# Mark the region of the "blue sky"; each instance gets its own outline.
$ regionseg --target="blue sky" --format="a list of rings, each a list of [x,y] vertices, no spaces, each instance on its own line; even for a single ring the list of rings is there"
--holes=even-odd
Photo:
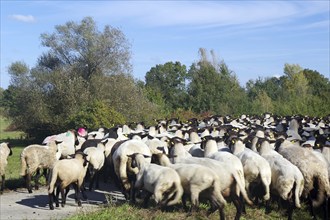
[[[1,88],[7,88],[10,82],[10,78],[7,73],[8,66],[15,61],[23,61],[31,67],[35,66],[37,59],[47,48],[42,47],[40,43],[40,33],[53,33],[55,25],[62,25],[69,21],[80,22],[85,16],[92,16],[101,31],[106,24],[121,29],[131,44],[133,72],[135,78],[143,80],[146,73],[151,67],[171,61],[179,61],[188,67],[199,59],[198,52],[199,48],[213,49],[216,53],[236,74],[242,86],[250,79],[283,75],[284,63],[297,64],[304,68],[316,70],[328,78],[330,74],[329,59],[329,33],[330,25],[329,20],[330,8],[328,0],[318,1],[309,0],[297,1],[169,1],[14,1],[1,1]]]

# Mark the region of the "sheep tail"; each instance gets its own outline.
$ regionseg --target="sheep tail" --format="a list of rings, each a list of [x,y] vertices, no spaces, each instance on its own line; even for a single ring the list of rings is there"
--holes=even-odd
[[[175,181],[174,184],[176,191],[174,199],[168,202],[167,205],[169,206],[174,205],[178,203],[179,203],[180,199],[181,199],[184,192],[183,188],[180,181]]]
[[[300,199],[301,194],[304,186],[304,181],[302,180],[298,182],[296,180],[294,183],[294,193],[295,205],[297,208],[301,208]]]
[[[54,192],[54,188],[56,183],[57,177],[57,170],[54,168],[50,170],[49,179],[48,181],[49,183],[48,193],[51,194]]]
[[[243,176],[238,173],[234,172],[233,175],[234,178],[240,190],[240,192],[241,192],[244,199],[249,205],[253,205],[253,203],[249,198],[247,194],[247,192],[244,186],[243,181],[244,183],[244,178],[241,178],[241,176]]]
[[[21,158],[20,156],[21,162],[21,170],[20,175],[24,177],[26,176],[27,170],[27,165],[26,158],[24,154],[24,150],[21,154]]]
[[[325,198],[325,194],[327,194],[327,196],[329,196],[330,190],[329,181],[325,175],[321,174],[316,177],[315,178],[316,182],[317,180],[317,185],[318,187],[316,199],[315,198],[312,202],[313,207],[319,207],[324,202]]]

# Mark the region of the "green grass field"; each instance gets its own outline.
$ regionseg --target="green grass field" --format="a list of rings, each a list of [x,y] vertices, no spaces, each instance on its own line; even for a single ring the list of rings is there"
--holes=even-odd
[[[6,129],[10,126],[10,121],[0,116],[0,143],[4,142],[8,142],[12,147],[12,151],[13,153],[12,155],[8,157],[8,164],[6,170],[6,188],[11,190],[14,189],[24,187],[24,182],[21,176],[19,175],[20,171],[20,154],[23,148],[27,146],[28,142],[24,139],[24,134],[23,132],[13,131],[9,131]]]
[[[178,208],[171,211],[161,211],[151,204],[151,207],[147,209],[139,207],[139,205],[135,206],[130,205],[127,203],[122,204],[111,204],[96,211],[88,213],[84,213],[69,217],[68,220],[86,220],[93,219],[106,220],[110,219],[115,220],[128,219],[137,220],[141,219],[170,220],[181,220],[185,219],[190,220],[219,219],[219,214],[216,212],[207,217],[206,213],[208,206],[203,204],[200,205],[200,210],[188,217],[180,205]],[[0,117],[0,142],[9,142],[12,146],[13,155],[8,158],[8,165],[6,171],[6,190],[10,190],[23,187],[25,186],[23,179],[19,176],[20,170],[20,154],[23,148],[28,145],[28,142],[21,138],[25,135],[21,132],[14,132],[5,130],[11,122],[2,117]],[[287,219],[283,208],[279,209],[278,210],[277,205],[273,205],[274,207],[273,211],[266,215],[264,207],[254,207],[256,208],[247,207],[247,213],[241,216],[241,220],[254,219],[267,219],[274,220]],[[293,219],[301,219],[299,220],[311,219],[307,209],[306,205],[303,205],[302,209],[296,209],[293,214]],[[233,204],[229,203],[225,209],[227,219],[234,219],[236,210]],[[40,180],[41,184],[45,184],[45,180],[42,176]]]

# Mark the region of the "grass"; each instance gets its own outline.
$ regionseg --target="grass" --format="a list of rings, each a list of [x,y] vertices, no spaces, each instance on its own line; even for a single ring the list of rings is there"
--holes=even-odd
[[[133,206],[127,203],[120,204],[111,204],[98,210],[86,213],[80,213],[80,214],[68,217],[67,220],[87,220],[92,219],[105,220],[109,219],[116,220],[121,220],[123,219],[128,220],[132,219],[141,220],[147,219],[158,220],[214,220],[219,219],[218,211],[207,216],[207,212],[208,206],[204,204],[201,204],[199,210],[191,215],[188,216],[186,212],[179,206],[170,211],[162,211],[154,206],[152,205],[148,208],[143,208],[138,205]],[[287,220],[284,209],[277,210],[277,206],[274,206],[274,210],[270,214],[265,214],[265,210],[263,207],[259,208],[258,207],[254,208],[248,207],[246,213],[241,216],[240,220],[249,220],[253,219],[264,220]],[[310,219],[310,217],[305,206],[301,210],[296,209],[293,214],[293,219]],[[226,219],[234,219],[236,211],[234,204],[230,203],[225,207]]]

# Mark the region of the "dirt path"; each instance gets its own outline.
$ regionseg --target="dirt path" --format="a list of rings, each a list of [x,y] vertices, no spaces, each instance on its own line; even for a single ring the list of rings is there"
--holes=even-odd
[[[26,219],[30,220],[31,219],[63,219],[71,215],[78,213],[84,212],[88,212],[94,210],[98,208],[107,201],[106,195],[112,195],[112,197],[119,200],[123,200],[123,195],[114,188],[109,184],[101,184],[100,189],[91,192],[87,191],[86,193],[89,199],[82,201],[82,207],[78,207],[74,199],[74,190],[70,190],[65,207],[55,207],[55,210],[49,210],[47,187],[43,187],[38,190],[34,190],[32,194],[29,194],[26,189],[18,189],[14,191],[7,191],[0,195],[0,220],[9,219],[20,219],[18,220]]]

